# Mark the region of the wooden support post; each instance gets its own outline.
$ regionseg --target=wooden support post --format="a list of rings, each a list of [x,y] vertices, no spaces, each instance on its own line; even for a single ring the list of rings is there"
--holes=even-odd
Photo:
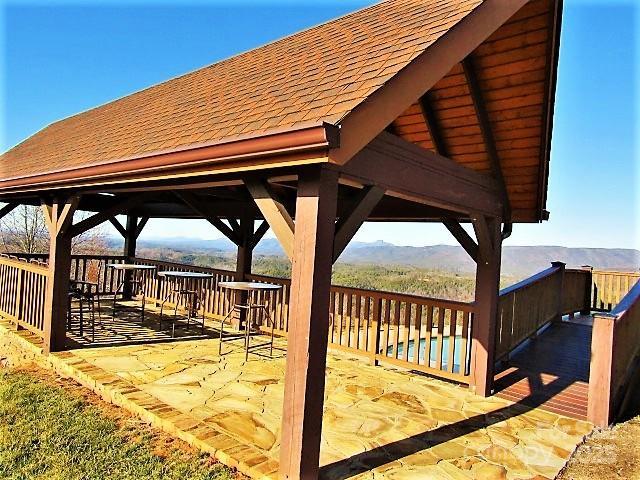
[[[382,324],[382,298],[373,298],[373,314],[372,326],[373,334],[371,337],[371,345],[370,349],[371,359],[371,365],[377,366],[379,363],[377,356],[380,350],[380,328]]]
[[[585,288],[584,303],[583,309],[579,310],[581,315],[590,315],[592,306],[593,284],[593,267],[589,265],[584,265],[580,268],[587,272],[587,276]]]
[[[478,242],[478,256],[475,291],[474,314],[472,331],[471,385],[477,395],[489,396],[492,390],[495,354],[495,337],[498,307],[501,258],[501,242],[500,219],[478,216],[472,219]]]
[[[254,221],[248,217],[240,218],[239,230],[240,232],[240,242],[237,248],[237,252],[236,273],[235,277],[236,281],[246,281],[246,275],[251,273],[253,249]],[[243,328],[247,312],[245,309],[238,309],[231,320],[233,328],[239,330]],[[235,291],[236,302],[246,304],[248,296],[248,291]]]
[[[44,349],[45,353],[64,350],[66,333],[65,329],[68,309],[71,266],[71,245],[73,236],[70,229],[78,201],[77,197],[64,201],[55,201],[43,205],[43,210],[50,235],[49,261],[48,266],[49,271],[46,288],[44,312]]]
[[[307,169],[300,174],[298,184],[291,290],[290,313],[280,454],[280,472],[283,479],[317,479],[319,472],[319,457],[322,422],[329,320],[330,287],[337,200],[338,173],[325,167]]]
[[[593,317],[593,322],[588,396],[587,419],[595,425],[599,427],[605,428],[609,425],[612,418],[612,405],[613,397],[612,386],[614,370],[613,363],[615,344],[614,335],[616,316],[608,313],[595,313]]]
[[[560,269],[558,277],[559,277],[559,284],[556,290],[558,293],[557,315],[554,321],[557,322],[561,322],[563,314],[564,292],[564,275],[566,264],[562,262],[556,261],[551,263],[551,267]]]
[[[138,217],[131,215],[127,215],[127,220],[125,230],[126,230],[126,234],[124,238],[124,246],[123,255],[127,258],[127,262],[132,262],[136,254],[137,239]],[[132,272],[125,270],[123,280],[123,300],[131,300],[133,293],[132,276]]]

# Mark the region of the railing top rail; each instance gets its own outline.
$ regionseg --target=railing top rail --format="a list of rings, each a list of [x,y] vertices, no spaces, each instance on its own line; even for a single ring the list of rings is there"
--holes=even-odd
[[[450,309],[471,312],[473,312],[474,304],[470,302],[463,302],[452,300],[408,294],[351,287],[334,285],[330,288],[335,292],[368,296],[376,299],[381,298],[403,302],[437,306]],[[263,275],[249,274],[247,278],[259,281],[275,281],[290,284],[290,280],[285,278],[267,276]]]
[[[560,271],[561,267],[557,266],[552,266],[540,272],[517,283],[500,290],[499,296],[504,296],[512,293],[515,291],[523,289],[531,286],[547,278]]]
[[[619,318],[623,317],[630,309],[640,301],[640,278],[623,298],[615,307],[610,313],[610,315]]]
[[[2,264],[14,267],[20,269],[43,275],[48,275],[48,268],[34,263],[12,258],[2,255],[0,258],[0,264]]]
[[[628,271],[606,270],[593,270],[594,275],[595,274],[601,274],[619,276],[625,276],[640,277],[640,272],[638,271]]]
[[[225,275],[235,275],[235,272],[229,270],[217,269],[209,267],[204,267],[174,262],[163,261],[151,259],[140,257],[134,257],[133,259],[134,261],[145,262],[161,266],[173,267],[177,268],[188,269],[196,271],[207,272],[211,272],[220,274]]]

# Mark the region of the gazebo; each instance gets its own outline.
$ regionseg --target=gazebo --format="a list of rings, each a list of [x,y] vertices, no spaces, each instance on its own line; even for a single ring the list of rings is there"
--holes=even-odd
[[[136,240],[149,218],[204,218],[238,246],[237,279],[251,273],[252,249],[270,227],[293,264],[280,470],[286,478],[317,478],[322,419],[331,267],[364,221],[409,222],[442,222],[478,266],[473,312],[470,384],[478,396],[491,394],[502,241],[510,235],[514,223],[546,221],[546,200],[562,6],[561,0],[389,0],[54,123],[4,153],[0,159],[0,200],[7,203],[0,216],[20,204],[42,205],[50,232],[49,278],[46,294],[44,340],[48,352],[63,350],[73,236],[110,220],[125,238],[125,255],[135,257]],[[72,220],[77,209],[94,213],[76,224]],[[472,223],[475,239],[461,226]],[[127,215],[127,225],[119,224],[116,215]]]

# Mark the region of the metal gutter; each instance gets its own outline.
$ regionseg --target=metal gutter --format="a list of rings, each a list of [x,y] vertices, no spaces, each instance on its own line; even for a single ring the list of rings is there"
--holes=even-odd
[[[245,162],[250,159],[258,159],[269,156],[335,148],[339,147],[339,128],[326,122],[322,124],[269,132],[258,135],[240,136],[209,144],[194,145],[184,148],[155,152],[141,156],[124,158],[73,168],[63,169],[39,174],[8,178],[0,181],[0,194],[14,191],[18,189],[22,191],[39,190],[50,187],[62,187],[70,183],[92,182],[99,179],[116,179],[122,176],[145,172],[156,173],[176,168],[195,166],[201,167],[210,164],[226,163],[241,159]]]

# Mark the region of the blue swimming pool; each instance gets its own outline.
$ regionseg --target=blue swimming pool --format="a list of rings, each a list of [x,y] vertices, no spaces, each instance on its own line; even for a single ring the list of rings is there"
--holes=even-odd
[[[454,343],[454,359],[453,372],[460,373],[460,360],[462,337],[456,335]],[[449,349],[450,345],[448,336],[443,336],[443,342],[442,365],[442,370],[448,370]],[[436,358],[437,338],[431,338],[429,366],[436,368]],[[420,339],[419,358],[421,364],[425,364],[426,346],[426,339]],[[408,357],[410,360],[414,358],[414,341],[410,340],[408,344]],[[397,358],[402,358],[404,351],[404,342],[398,343]],[[387,356],[393,357],[393,345],[387,348]]]

